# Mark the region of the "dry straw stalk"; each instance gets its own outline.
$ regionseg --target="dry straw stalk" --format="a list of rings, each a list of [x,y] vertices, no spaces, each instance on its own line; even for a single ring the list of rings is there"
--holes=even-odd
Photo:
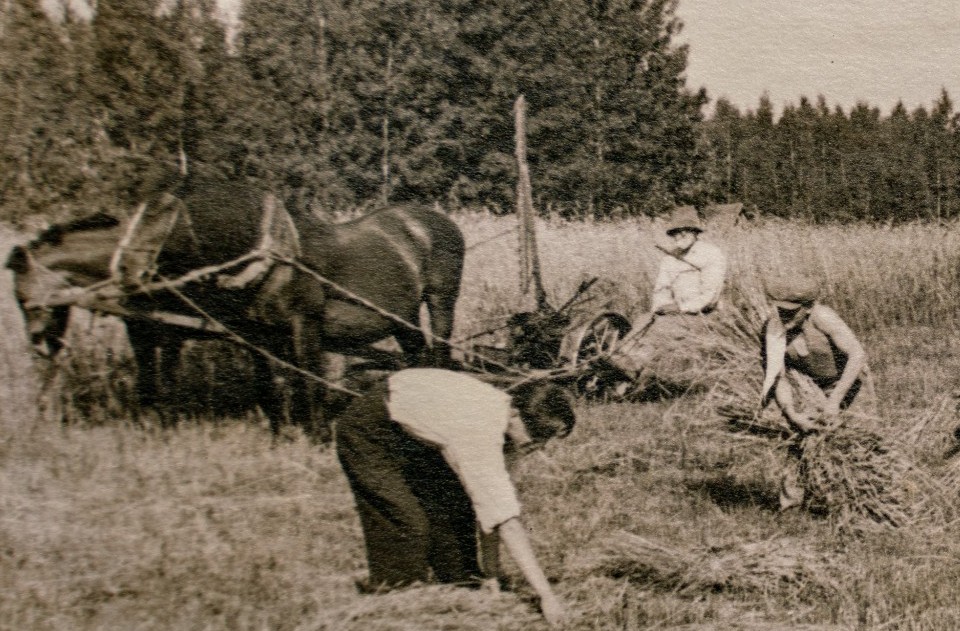
[[[835,588],[834,573],[826,555],[814,552],[799,545],[796,541],[784,539],[732,544],[720,546],[703,546],[688,550],[672,547],[635,534],[619,531],[603,542],[597,557],[593,562],[593,570],[650,584],[660,588],[688,592],[720,589],[770,592],[787,588]]]

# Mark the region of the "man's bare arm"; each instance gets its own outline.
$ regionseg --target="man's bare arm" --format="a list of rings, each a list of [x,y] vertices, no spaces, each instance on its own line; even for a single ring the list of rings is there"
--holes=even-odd
[[[774,392],[774,396],[777,403],[787,420],[790,429],[804,433],[812,431],[815,427],[811,419],[807,416],[801,413],[796,409],[792,389],[785,375],[782,371],[777,379]]]
[[[828,307],[820,305],[811,315],[815,318],[814,323],[821,331],[829,337],[834,345],[847,356],[847,362],[827,401],[827,409],[823,411],[828,415],[834,415],[839,412],[840,405],[856,381],[862,374],[867,365],[867,356],[864,348],[852,330],[840,317],[837,313]]]
[[[534,553],[524,526],[518,517],[514,517],[499,525],[498,530],[501,538],[508,551],[528,582],[539,596],[541,609],[545,618],[550,625],[559,625],[565,620],[566,612],[563,605],[554,593]]]

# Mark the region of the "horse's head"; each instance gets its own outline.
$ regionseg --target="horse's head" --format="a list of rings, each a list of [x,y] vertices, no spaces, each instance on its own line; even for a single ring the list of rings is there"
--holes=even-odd
[[[55,355],[63,346],[63,336],[68,325],[69,307],[64,306],[50,307],[45,304],[46,300],[57,292],[71,286],[64,274],[56,272],[38,263],[28,247],[15,245],[6,262],[6,268],[13,272],[14,280],[14,293],[24,318],[28,337],[35,352],[42,357],[49,358]]]
[[[45,357],[53,357],[63,346],[63,336],[68,325],[69,306],[56,305],[57,294],[72,287],[84,287],[109,277],[110,261],[119,238],[120,224],[118,219],[104,213],[96,213],[62,224],[56,224],[43,231],[27,245],[13,247],[5,266],[13,272],[15,295],[25,320],[29,339],[37,353]]]

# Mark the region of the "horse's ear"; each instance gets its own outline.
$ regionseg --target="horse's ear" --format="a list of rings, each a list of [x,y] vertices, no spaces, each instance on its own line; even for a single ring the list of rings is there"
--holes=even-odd
[[[20,274],[25,273],[29,267],[28,256],[25,248],[17,244],[11,251],[6,262],[5,267],[11,270],[15,273]]]

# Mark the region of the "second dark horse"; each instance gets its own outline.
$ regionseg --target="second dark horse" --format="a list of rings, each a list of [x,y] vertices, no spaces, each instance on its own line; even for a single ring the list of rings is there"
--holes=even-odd
[[[464,252],[463,236],[448,217],[424,207],[407,206],[380,210],[350,222],[329,225],[311,216],[295,217],[301,253],[298,266],[277,262],[259,279],[242,288],[223,290],[210,278],[181,288],[187,299],[248,342],[311,373],[322,374],[324,351],[362,356],[374,342],[393,335],[402,349],[406,364],[445,365],[449,360],[449,346],[429,342],[419,328],[421,304],[426,304],[433,340],[449,340],[460,282]],[[118,221],[100,215],[49,228],[28,244],[14,248],[7,261],[32,343],[39,353],[56,354],[68,322],[69,307],[45,307],[44,299],[68,286],[87,286],[110,277],[110,265],[125,230]],[[233,260],[260,244],[265,192],[240,183],[189,184],[149,198],[146,205],[180,203],[183,210],[167,236],[155,264],[157,275],[172,279],[196,269]],[[141,405],[175,410],[174,367],[184,340],[209,334],[137,317],[125,317],[125,323],[138,366],[137,390]],[[303,379],[288,409],[275,383],[276,365],[264,356],[254,352],[258,398],[275,434],[287,417],[316,436],[328,432],[320,404],[323,389],[311,379]],[[196,316],[198,311],[172,292],[131,295],[123,304],[133,312],[160,310]]]

